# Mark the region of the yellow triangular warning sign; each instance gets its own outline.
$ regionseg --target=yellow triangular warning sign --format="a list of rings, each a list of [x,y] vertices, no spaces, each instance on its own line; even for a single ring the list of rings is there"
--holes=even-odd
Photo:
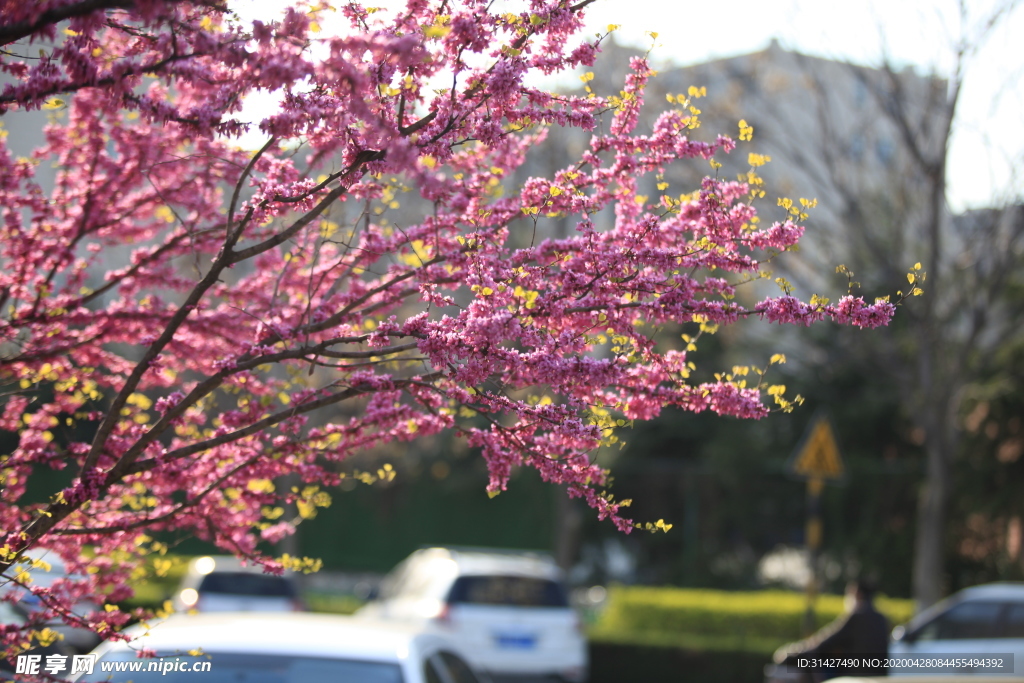
[[[831,426],[828,420],[822,417],[817,419],[812,425],[807,437],[792,463],[791,468],[793,473],[803,477],[837,479],[842,477],[844,473],[844,468],[833,433]]]

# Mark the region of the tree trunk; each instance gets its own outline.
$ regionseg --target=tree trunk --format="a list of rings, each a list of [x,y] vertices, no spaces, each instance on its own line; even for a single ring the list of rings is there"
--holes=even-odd
[[[919,500],[913,571],[913,595],[918,612],[942,598],[944,590],[943,577],[945,534],[945,526],[950,489],[949,484],[949,460],[946,453],[946,444],[928,443],[927,448],[927,462],[926,477]]]
[[[953,457],[958,439],[957,415],[959,404],[959,393],[955,386],[946,386],[926,397],[921,408],[921,420],[925,433],[926,466],[925,479],[919,500],[912,580],[912,592],[919,612],[944,597],[946,587],[944,578],[945,566],[948,507],[952,491],[951,470]]]

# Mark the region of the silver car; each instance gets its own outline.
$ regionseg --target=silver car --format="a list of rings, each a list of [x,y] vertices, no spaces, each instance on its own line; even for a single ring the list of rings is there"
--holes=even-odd
[[[999,655],[1009,655],[1013,660],[1013,670],[1005,670],[1009,657],[1004,657],[1003,673],[1024,676],[1024,583],[996,583],[967,588],[917,615],[908,624],[894,628],[889,657],[897,660],[919,656],[930,658],[944,658],[954,662],[965,659],[990,659]],[[909,675],[915,673],[914,667],[890,667],[890,676]],[[948,673],[963,673],[977,670],[974,666],[951,667]]]

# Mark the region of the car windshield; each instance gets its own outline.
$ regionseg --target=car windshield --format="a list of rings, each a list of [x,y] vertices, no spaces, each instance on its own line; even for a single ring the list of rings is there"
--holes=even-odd
[[[525,607],[568,607],[566,592],[558,582],[546,579],[512,576],[462,576],[454,582],[447,601],[452,604],[495,605]]]
[[[219,593],[224,594],[295,598],[295,591],[291,581],[278,577],[246,572],[217,572],[206,575],[202,580],[198,589],[200,593]]]
[[[79,682],[108,681],[119,683],[195,683],[200,680],[204,683],[403,683],[402,671],[398,663],[275,655],[258,655],[231,653],[210,653],[200,656],[167,656],[156,659],[140,659],[132,653],[109,653],[98,662],[92,675],[83,676]]]
[[[917,634],[917,639],[924,641],[936,640],[983,639],[996,637],[998,620],[1002,607],[999,602],[966,602],[956,605],[921,628]]]

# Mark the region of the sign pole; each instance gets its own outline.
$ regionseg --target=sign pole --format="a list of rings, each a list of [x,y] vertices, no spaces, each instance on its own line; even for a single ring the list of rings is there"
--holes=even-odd
[[[806,589],[807,605],[804,618],[803,629],[806,636],[814,632],[816,625],[815,605],[819,591],[818,572],[819,556],[822,540],[823,527],[821,511],[821,494],[824,487],[824,479],[819,476],[809,478],[807,484],[808,515],[807,519],[805,540],[808,552],[809,574]]]
[[[793,475],[807,480],[807,515],[805,543],[807,549],[809,574],[806,587],[807,606],[803,621],[804,635],[810,635],[815,629],[815,607],[820,585],[818,574],[819,556],[821,551],[823,530],[821,503],[821,495],[827,480],[838,481],[844,478],[845,470],[830,422],[824,414],[820,414],[809,426],[807,432],[787,466],[787,470]]]

